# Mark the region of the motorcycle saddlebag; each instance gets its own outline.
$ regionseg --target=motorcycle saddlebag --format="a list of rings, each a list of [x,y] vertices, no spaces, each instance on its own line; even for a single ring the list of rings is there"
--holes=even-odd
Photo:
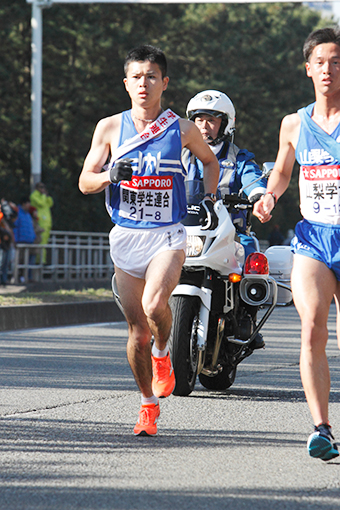
[[[293,262],[293,254],[289,246],[278,246],[270,246],[265,252],[267,258],[269,263],[269,273],[277,282],[290,286],[290,280]],[[291,302],[292,298],[291,292],[278,286],[278,292],[277,305],[286,305]],[[271,292],[267,302],[269,305],[272,301],[272,286],[271,288]]]

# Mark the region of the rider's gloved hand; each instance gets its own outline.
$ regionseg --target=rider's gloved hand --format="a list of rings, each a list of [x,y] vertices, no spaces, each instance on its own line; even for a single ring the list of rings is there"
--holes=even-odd
[[[121,181],[121,180],[125,180],[130,181],[133,173],[131,162],[132,160],[128,158],[121,160],[114,164],[114,165],[110,170],[109,178],[111,183],[117,183]]]
[[[256,203],[263,195],[263,193],[257,193],[255,194],[249,198],[249,202],[252,204]]]
[[[218,217],[214,209],[214,204],[213,200],[209,197],[205,197],[200,203],[200,212],[199,217],[200,215],[199,223],[202,225],[201,230],[214,230],[218,225]]]

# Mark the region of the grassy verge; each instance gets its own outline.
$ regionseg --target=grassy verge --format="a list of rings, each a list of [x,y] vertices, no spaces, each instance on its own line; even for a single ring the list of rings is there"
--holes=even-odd
[[[88,288],[90,289],[74,290],[68,290],[62,289],[52,292],[26,292],[0,295],[0,306],[26,305],[31,304],[57,303],[90,301],[109,300],[113,299],[112,295],[112,291],[104,288],[98,289]]]

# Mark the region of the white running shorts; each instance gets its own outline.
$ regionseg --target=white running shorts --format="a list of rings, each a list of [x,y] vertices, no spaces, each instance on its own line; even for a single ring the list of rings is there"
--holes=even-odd
[[[164,251],[173,250],[181,250],[186,251],[186,230],[182,224],[178,223],[177,224],[168,226],[150,229],[136,229],[123,227],[116,225],[111,231],[109,236],[110,244],[110,255],[115,266],[134,277],[144,279],[147,268],[152,259],[160,253]]]

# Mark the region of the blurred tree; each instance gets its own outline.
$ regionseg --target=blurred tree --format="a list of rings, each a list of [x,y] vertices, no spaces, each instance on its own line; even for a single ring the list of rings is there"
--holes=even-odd
[[[187,98],[206,88],[213,88],[225,92],[232,100],[236,109],[236,133],[235,142],[238,146],[254,152],[258,163],[275,160],[278,144],[278,137],[281,120],[284,116],[313,101],[314,96],[312,84],[305,74],[302,47],[307,35],[321,24],[327,26],[327,20],[320,20],[319,14],[302,5],[292,4],[241,4],[196,5],[192,4],[186,9],[185,16],[179,21],[190,26],[190,31],[186,31],[179,27],[179,34],[185,34],[181,41],[176,39],[177,50],[176,54],[170,54],[172,59],[177,59],[173,80],[176,84],[181,83],[182,87],[177,87],[178,97],[173,99],[175,105],[182,105]],[[300,221],[298,185],[295,173],[290,187],[280,200],[273,214],[273,221],[263,226],[255,217],[253,221],[254,229],[261,238],[267,238],[274,222],[280,224],[283,233]],[[189,90],[187,95],[180,94],[183,89]]]
[[[9,198],[18,197],[18,193],[29,192],[27,177],[30,164],[30,117],[31,113],[30,94],[31,81],[30,74],[31,46],[30,13],[30,7],[23,2],[4,0],[0,6],[0,45],[1,49],[0,74],[1,87],[0,92],[0,191],[1,197],[9,193]]]
[[[170,83],[163,99],[163,107],[170,107],[184,117],[187,101],[200,90],[214,87],[227,93],[235,104],[237,115],[236,143],[254,152],[259,163],[275,159],[279,127],[283,116],[310,102],[313,98],[313,90],[304,73],[302,50],[303,41],[311,30],[329,24],[307,7],[296,4],[55,4],[49,9],[44,9],[43,66],[43,161],[42,176],[55,200],[53,211],[54,228],[87,231],[108,231],[111,225],[103,204],[103,194],[84,196],[79,192],[77,183],[84,159],[89,149],[94,128],[99,119],[129,108],[130,101],[122,83],[124,57],[128,50],[139,44],[148,43],[162,47],[168,58]],[[0,65],[1,83],[10,83],[0,91],[1,128],[0,133],[0,192],[15,200],[29,191],[30,159],[30,48],[31,40],[30,21],[31,7],[22,0],[2,0],[0,11],[0,40],[3,58]],[[295,183],[279,202],[274,214],[284,233],[299,220],[297,187]],[[266,236],[270,228],[254,220],[254,225],[260,236]]]

